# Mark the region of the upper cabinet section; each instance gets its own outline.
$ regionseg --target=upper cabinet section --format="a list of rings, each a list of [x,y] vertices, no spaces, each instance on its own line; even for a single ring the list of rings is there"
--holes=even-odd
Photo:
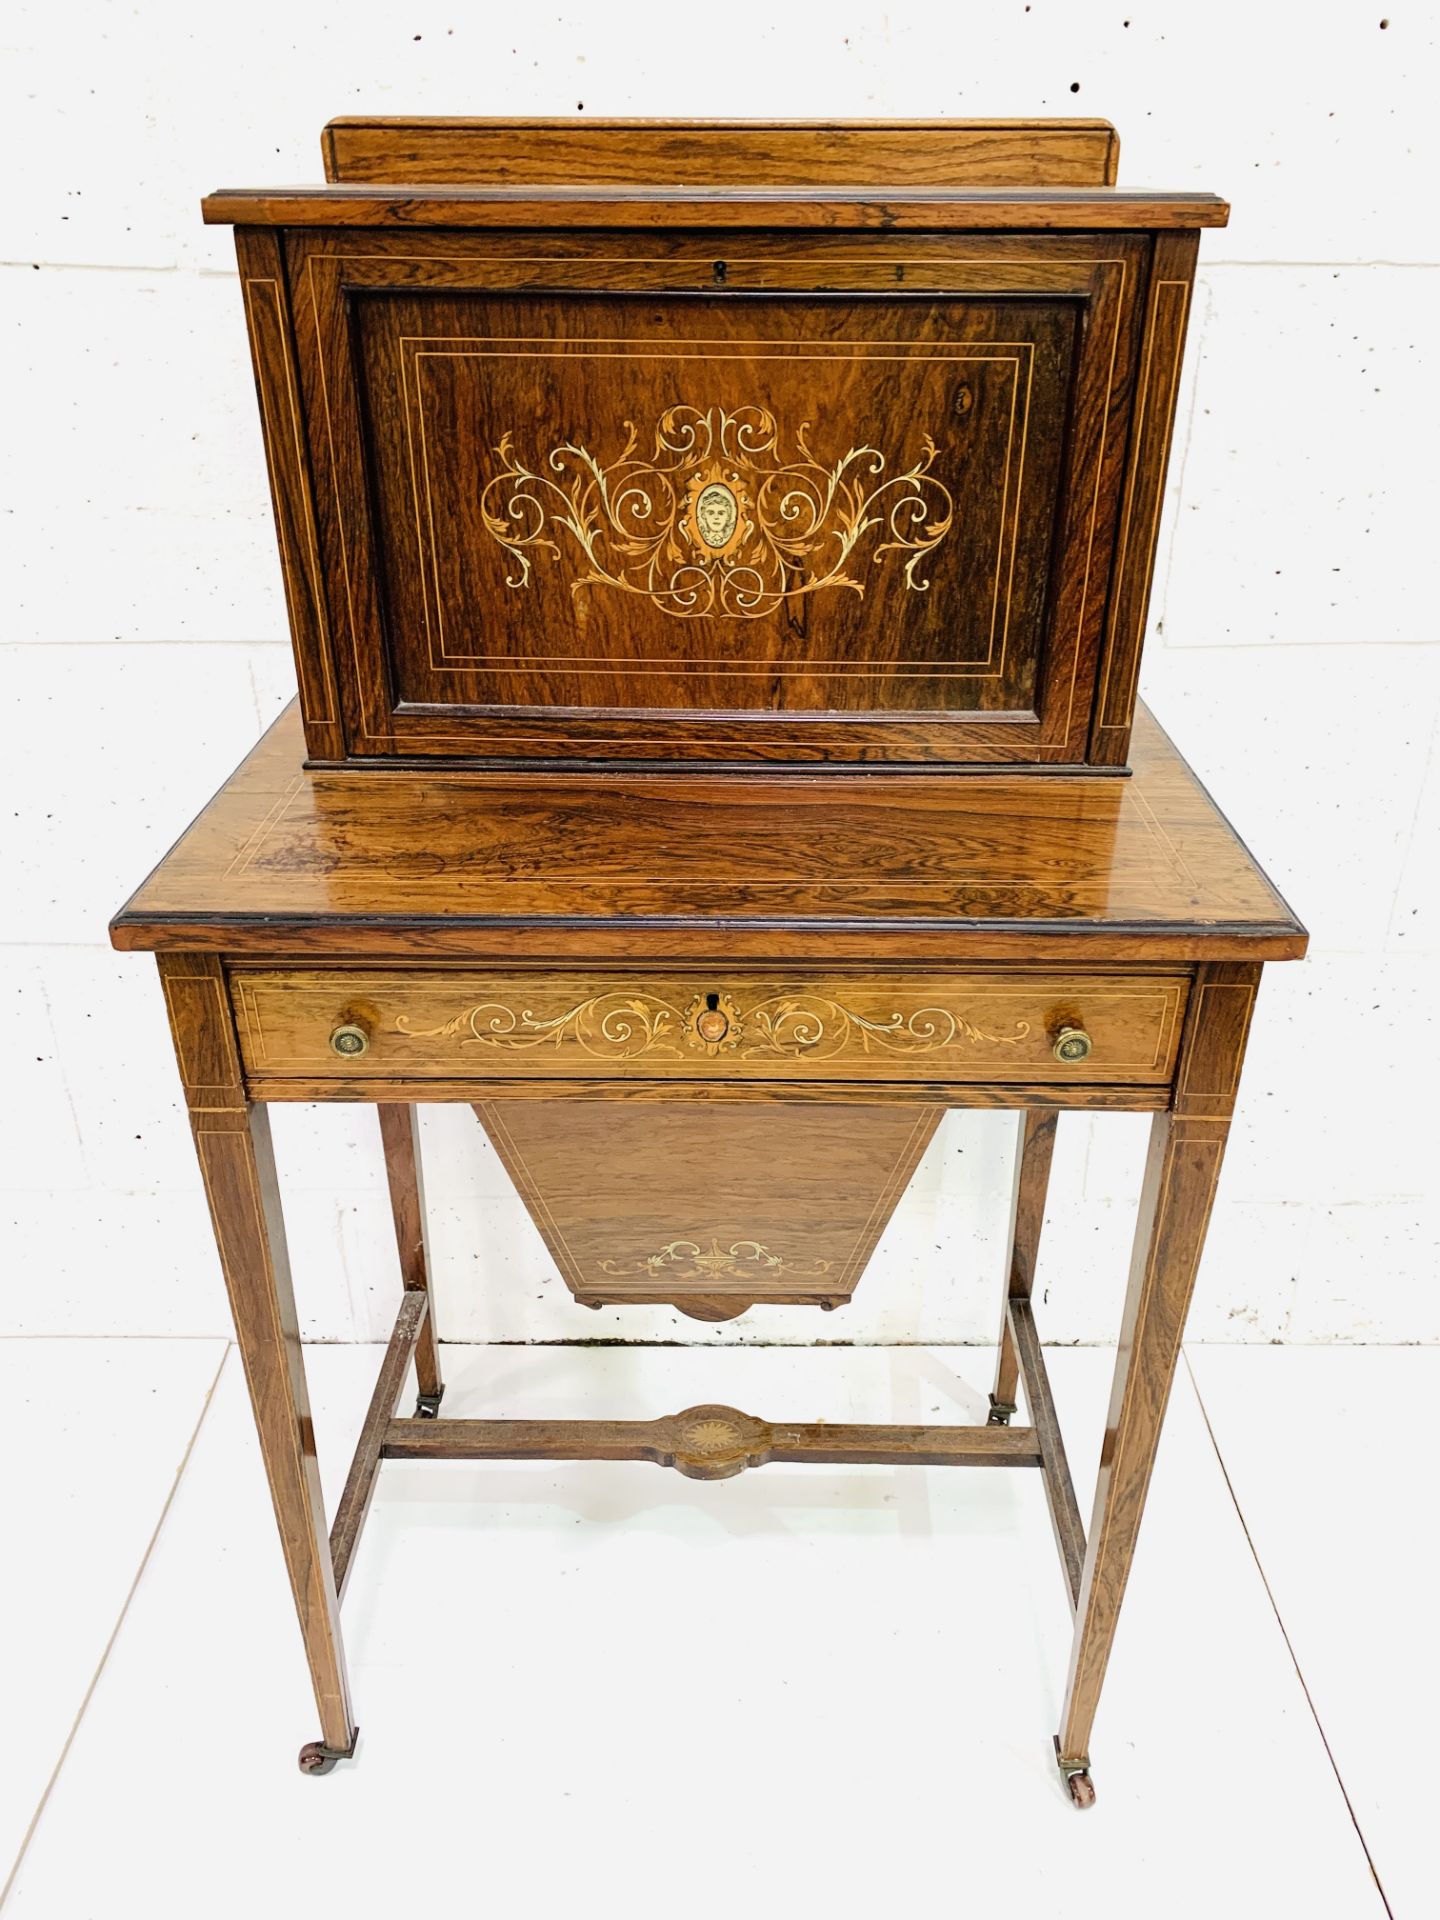
[[[235,222],[311,757],[326,761],[434,758],[517,766],[1124,766],[1198,226],[1225,216],[1210,195],[1123,195],[1112,189],[1115,137],[1102,123],[532,123],[340,121],[324,135],[330,188],[212,195],[206,216]]]

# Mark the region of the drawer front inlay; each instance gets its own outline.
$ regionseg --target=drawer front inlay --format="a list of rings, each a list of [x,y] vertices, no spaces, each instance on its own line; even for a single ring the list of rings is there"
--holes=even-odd
[[[729,993],[698,995],[683,1012],[656,996],[622,990],[593,997],[551,1016],[537,1016],[530,1006],[487,1000],[465,1009],[435,1028],[415,1028],[404,1013],[397,1017],[396,1030],[413,1039],[460,1039],[462,1045],[503,1052],[558,1045],[572,1038],[591,1058],[682,1058],[687,1051],[714,1057],[743,1047],[746,1057],[766,1056],[827,1060],[849,1051],[883,1050],[913,1055],[937,1051],[956,1041],[1014,1047],[1028,1036],[1030,1023],[1017,1019],[1007,1033],[985,1029],[945,1006],[924,1006],[870,1016],[825,995],[800,991],[774,994],[742,1010]]]
[[[1012,1083],[1165,1081],[1172,1067],[1189,979],[1182,974],[1073,976],[1017,970],[754,979],[733,973],[616,977],[451,971],[344,972],[246,970],[231,975],[242,1053],[249,1073],[269,1077],[440,1079],[664,1077],[753,1079],[954,1080]],[[1082,1027],[1092,1043],[1088,1055],[1074,1062],[1055,1056],[1056,1035]],[[342,1026],[365,1034],[364,1066],[335,1052],[330,1037]]]

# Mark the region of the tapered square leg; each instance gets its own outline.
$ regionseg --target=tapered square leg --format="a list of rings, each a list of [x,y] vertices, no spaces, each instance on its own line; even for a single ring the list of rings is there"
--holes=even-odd
[[[1058,1114],[1054,1109],[1031,1109],[1020,1114],[1007,1267],[1007,1298],[1029,1300],[1031,1296],[1045,1208]],[[1018,1359],[1007,1310],[1002,1313],[1000,1347],[994,1386],[990,1396],[990,1424],[1008,1424],[1017,1407]]]
[[[1132,1559],[1227,1138],[1259,973],[1257,966],[1217,965],[1200,969],[1192,994],[1174,1085],[1171,1111],[1155,1115],[1078,1607],[1077,1624],[1056,1756],[1074,1797],[1076,1777],[1087,1767],[1089,1741]]]
[[[419,1139],[418,1112],[413,1105],[381,1104],[378,1109],[403,1285],[407,1291],[429,1292],[429,1257]],[[414,1348],[418,1392],[416,1412],[420,1417],[436,1418],[444,1390],[440,1367],[432,1300],[430,1313],[426,1315]]]
[[[301,1751],[305,1771],[324,1771],[354,1749],[356,1734],[340,1633],[338,1608],[294,1298],[291,1283],[266,1110],[245,1098],[228,1001],[218,961],[203,955],[163,955],[159,964],[194,1140],[319,1714],[322,1738]]]

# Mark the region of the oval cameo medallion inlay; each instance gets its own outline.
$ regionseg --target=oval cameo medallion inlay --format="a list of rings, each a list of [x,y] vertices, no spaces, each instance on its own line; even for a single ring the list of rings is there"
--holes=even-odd
[[[706,545],[715,550],[725,547],[735,531],[739,511],[736,496],[728,486],[719,482],[712,482],[703,488],[696,501],[695,522],[698,533]]]

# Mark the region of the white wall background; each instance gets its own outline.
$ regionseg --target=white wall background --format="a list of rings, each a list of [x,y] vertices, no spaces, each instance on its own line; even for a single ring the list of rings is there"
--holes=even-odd
[[[105,921],[294,690],[230,233],[201,227],[196,202],[210,186],[319,180],[318,129],[336,112],[834,115],[1102,114],[1121,129],[1121,185],[1212,188],[1234,199],[1233,225],[1205,237],[1143,690],[1314,933],[1311,959],[1269,971],[1193,1324],[1203,1338],[1259,1341],[1440,1340],[1434,1069],[1440,1026],[1440,829],[1436,339],[1440,337],[1436,12],[1407,0],[1295,5],[1081,0],[878,7],[866,1],[539,7],[254,0],[244,9],[11,0],[3,65],[4,583],[0,1008],[4,1045],[0,1332],[213,1334],[228,1326],[151,961],[110,952]],[[448,1338],[991,1339],[996,1318],[1013,1120],[956,1114],[943,1127],[851,1308],[831,1320],[780,1308],[710,1332],[663,1311],[574,1308],[467,1109],[431,1108],[425,1121],[441,1324]],[[318,1107],[274,1112],[306,1334],[364,1340],[388,1331],[397,1282],[373,1115]],[[1147,1123],[1135,1117],[1063,1120],[1043,1277],[1048,1338],[1113,1338]]]

